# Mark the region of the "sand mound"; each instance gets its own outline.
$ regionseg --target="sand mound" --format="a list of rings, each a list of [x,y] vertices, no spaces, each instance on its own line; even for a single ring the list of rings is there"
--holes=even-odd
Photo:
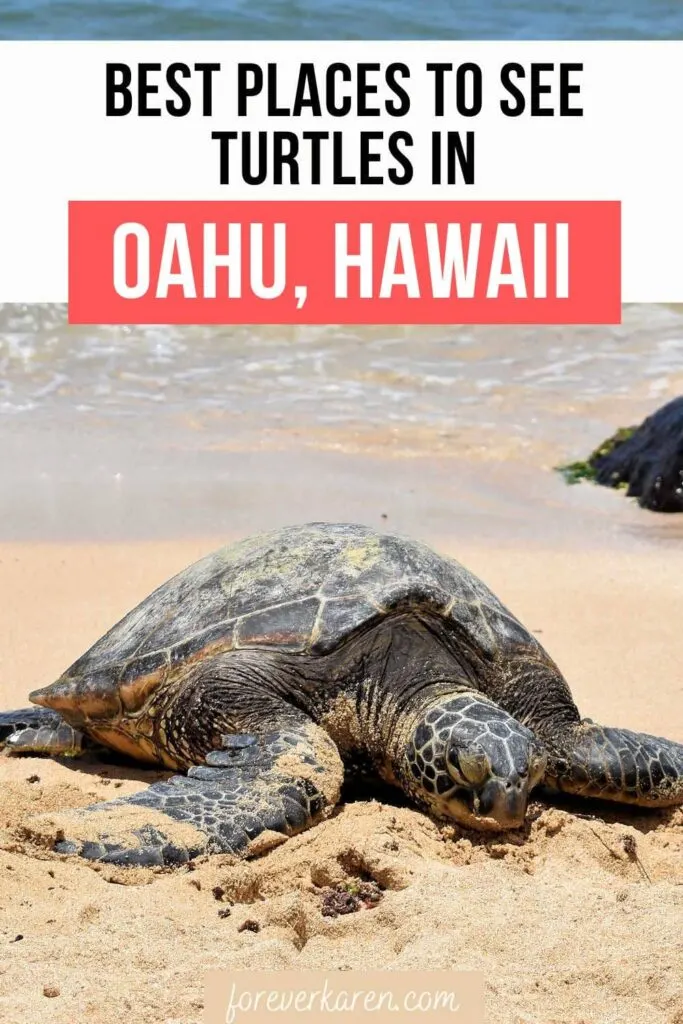
[[[637,815],[608,811],[584,816],[575,809],[534,804],[523,834],[480,836],[437,825],[414,810],[372,802],[349,803],[331,819],[256,860],[240,863],[229,857],[202,858],[191,870],[97,868],[50,852],[47,844],[36,844],[32,816],[39,810],[46,816],[141,788],[125,769],[107,768],[109,778],[45,760],[1,758],[0,781],[4,793],[0,869],[4,966],[0,975],[0,1017],[8,1024],[45,1020],[66,1024],[78,1019],[103,1024],[132,1016],[145,1021],[189,1024],[201,1018],[204,973],[209,969],[404,968],[478,969],[486,975],[489,1020],[493,1023],[573,1024],[617,1021],[632,1024],[683,1024],[683,810]]]

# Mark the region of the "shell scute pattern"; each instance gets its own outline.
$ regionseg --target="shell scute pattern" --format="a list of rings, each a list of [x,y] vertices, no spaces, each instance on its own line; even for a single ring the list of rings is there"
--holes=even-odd
[[[380,589],[384,568],[381,563],[381,551],[378,536],[347,538],[346,542],[340,542],[325,552],[326,567],[320,588],[321,597],[329,598],[348,596],[357,596],[372,600]]]
[[[286,536],[278,535],[272,542],[255,545],[239,563],[225,567],[221,574],[220,587],[228,602],[230,617],[239,618],[278,605],[282,606],[316,594],[323,580],[325,557],[313,537],[308,537],[302,529],[287,531]]]
[[[146,635],[136,652],[139,656],[175,646],[180,637],[188,637],[210,627],[215,623],[224,622],[231,618],[229,602],[214,579],[193,590],[187,586],[187,591],[177,603],[170,598],[164,600],[165,608],[153,629]]]
[[[237,646],[243,647],[267,645],[294,650],[305,650],[309,645],[314,625],[320,609],[320,598],[312,597],[298,601],[257,611],[239,620],[237,626]]]
[[[209,627],[173,646],[170,651],[170,661],[174,666],[199,655],[208,650],[219,648],[227,652],[236,646],[235,635],[236,620],[229,620]]]
[[[331,564],[321,589],[321,594],[326,598],[355,597],[378,610],[385,612],[404,605],[413,607],[423,604],[445,608],[452,597],[452,589],[432,574],[425,562],[421,545],[392,537],[373,534],[367,537],[362,536],[352,539],[346,547],[341,549]]]
[[[73,665],[64,678],[106,676],[109,686],[157,671],[162,679],[166,665],[175,666],[204,652],[265,645],[322,654],[330,652],[347,637],[403,605],[441,615],[492,657],[499,643],[531,641],[528,633],[481,582],[454,560],[440,557],[419,542],[377,533],[370,528],[344,524],[311,524],[270,533],[222,548],[179,573],[144,600]]]
[[[406,577],[388,583],[377,598],[381,601],[381,608],[386,612],[423,605],[438,613],[443,613],[450,603],[452,595],[432,580],[415,577]]]
[[[383,592],[382,601],[384,607],[390,609],[404,604],[422,605],[449,619],[473,640],[487,657],[495,657],[501,643],[510,642],[529,642],[531,638],[526,630],[487,587],[456,560],[442,557],[420,543],[395,537],[382,537],[383,552],[391,557],[385,559],[389,568],[402,568],[403,576],[398,578],[394,572]]]
[[[223,617],[215,606],[215,596],[224,597],[212,583],[216,575],[218,558],[221,552],[209,555],[185,569],[158,587],[117,623],[68,669],[63,678],[77,677],[104,670],[114,679],[118,678],[124,667],[138,655],[153,653],[171,646],[183,637],[196,632]]]
[[[340,639],[350,635],[360,628],[380,619],[383,614],[377,605],[358,597],[348,597],[328,600],[321,605],[320,613],[311,637],[310,652],[316,655],[326,654],[335,649]]]

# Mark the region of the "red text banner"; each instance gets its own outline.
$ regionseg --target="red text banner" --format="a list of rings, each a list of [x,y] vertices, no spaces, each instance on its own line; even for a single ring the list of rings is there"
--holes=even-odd
[[[621,219],[619,202],[559,201],[376,202],[356,201],[77,201],[69,203],[69,319],[70,323],[193,323],[276,324],[619,323],[621,315]]]

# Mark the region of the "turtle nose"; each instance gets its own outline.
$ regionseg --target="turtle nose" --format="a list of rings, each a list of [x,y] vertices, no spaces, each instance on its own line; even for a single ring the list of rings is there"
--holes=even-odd
[[[80,727],[90,720],[110,719],[120,713],[120,705],[116,692],[108,678],[103,677],[90,677],[86,680],[74,679],[61,679],[46,687],[36,690],[29,694],[29,699],[37,705],[50,708],[58,712],[74,727]]]
[[[73,689],[73,683],[59,681],[44,687],[32,691],[29,695],[29,700],[33,703],[40,706],[60,711],[61,707],[70,696]]]
[[[526,782],[518,776],[505,779],[491,779],[482,787],[475,799],[475,810],[480,816],[492,818],[504,828],[516,828],[522,826],[525,818],[528,795],[528,788]]]

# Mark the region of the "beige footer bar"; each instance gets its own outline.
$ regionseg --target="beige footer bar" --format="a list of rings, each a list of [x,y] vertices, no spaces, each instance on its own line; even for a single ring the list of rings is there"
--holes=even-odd
[[[203,1024],[326,1024],[362,1024],[484,1024],[484,976],[480,972],[411,970],[401,971],[258,971],[211,971],[207,976]]]

